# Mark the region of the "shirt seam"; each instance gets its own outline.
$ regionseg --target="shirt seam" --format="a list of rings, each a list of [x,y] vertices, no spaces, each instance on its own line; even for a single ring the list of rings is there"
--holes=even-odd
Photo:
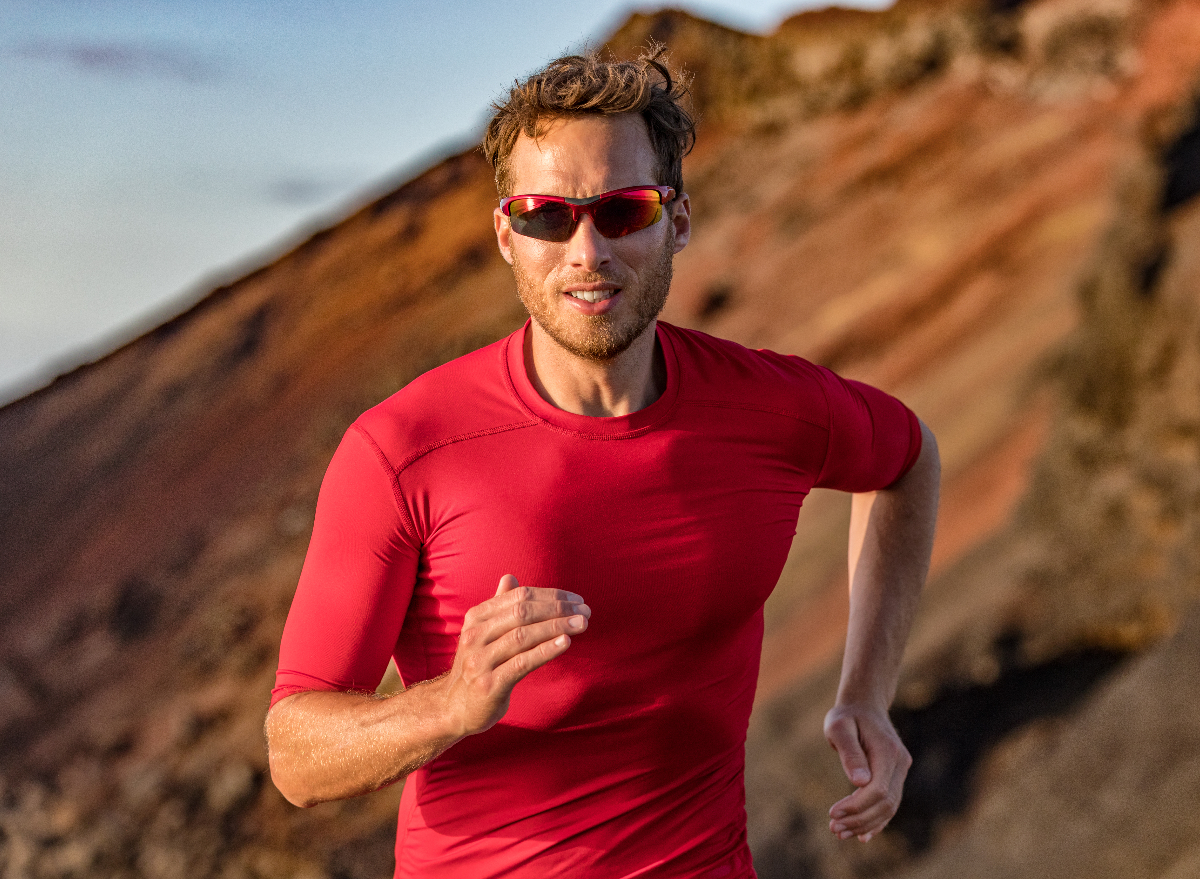
[[[820,485],[826,468],[828,464],[829,455],[832,443],[832,432],[833,428],[832,419],[833,408],[826,388],[823,381],[819,379],[815,382],[820,389],[826,404],[827,423],[825,426],[826,440],[826,444],[821,467],[813,483],[813,488]]]
[[[402,472],[421,458],[440,448],[457,443],[518,429],[536,426],[536,422],[528,421],[518,422],[481,429],[431,442],[420,448],[401,461],[394,469],[397,480]]]
[[[414,540],[418,546],[422,546],[423,542],[419,537],[415,524],[404,500],[399,484],[399,474],[392,466],[378,444],[366,429],[356,422],[350,426],[366,441],[380,465],[389,476],[389,483],[394,503],[410,538]]]

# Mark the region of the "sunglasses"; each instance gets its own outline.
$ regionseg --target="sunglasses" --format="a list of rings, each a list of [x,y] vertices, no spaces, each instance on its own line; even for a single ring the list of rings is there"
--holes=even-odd
[[[500,203],[501,212],[509,217],[512,230],[521,235],[551,242],[565,242],[571,238],[583,214],[590,216],[598,232],[606,238],[616,238],[650,227],[661,219],[663,205],[675,197],[675,190],[665,186],[639,186],[614,190],[592,197],[579,199],[545,195],[517,195],[504,198]]]

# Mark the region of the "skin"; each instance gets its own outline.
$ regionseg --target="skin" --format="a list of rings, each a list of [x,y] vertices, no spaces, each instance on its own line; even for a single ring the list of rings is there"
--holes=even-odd
[[[364,793],[402,779],[462,739],[489,729],[504,716],[514,687],[531,672],[560,656],[587,627],[591,612],[581,595],[552,588],[521,586],[507,573],[493,596],[467,613],[451,671],[386,698],[334,692],[303,692],[279,701],[269,712],[266,725],[272,779],[290,803],[305,806]],[[562,410],[596,417],[625,415],[651,405],[665,389],[665,368],[656,343],[656,319],[670,285],[670,259],[690,238],[690,201],[679,193],[656,225],[617,239],[604,239],[585,215],[568,242],[546,242],[515,234],[498,208],[493,219],[500,252],[513,267],[520,298],[534,318],[524,351],[527,373],[541,397]],[[922,425],[925,445],[912,471],[887,490],[854,497],[850,539],[851,614],[837,703],[826,717],[825,732],[856,790],[832,807],[830,829],[838,838],[869,840],[894,816],[911,759],[887,716],[895,692],[901,655],[927,569],[936,514],[939,465],[934,436]],[[645,126],[638,116],[584,117],[552,121],[535,141],[521,134],[509,159],[515,192],[584,198],[622,187],[654,184],[654,157]],[[568,294],[581,288],[613,294],[603,303],[584,303]]]
[[[936,441],[929,428],[922,423],[923,449],[910,471],[887,490],[853,495],[849,544],[850,616],[836,705],[826,715],[824,729],[827,740],[838,754],[844,771],[856,790],[830,808],[830,831],[840,839],[867,842],[885,827],[898,809],[911,758],[887,715],[895,694],[901,658],[929,566],[939,494],[940,462]]]
[[[690,238],[690,200],[681,193],[664,207],[664,217],[657,224],[614,240],[602,237],[586,214],[567,243],[547,242],[512,233],[508,218],[496,208],[493,219],[500,253],[514,268],[519,295],[534,319],[526,339],[525,361],[530,380],[543,398],[560,409],[589,416],[622,416],[649,406],[665,390],[665,367],[656,349],[655,318],[665,300],[670,281],[670,257],[682,250]],[[625,187],[657,184],[653,172],[655,158],[644,123],[636,114],[609,118],[591,116],[552,122],[536,141],[520,135],[510,156],[514,193],[555,195],[582,198]],[[602,358],[581,353],[597,335],[631,337],[624,349]],[[569,290],[583,288],[613,292],[612,298],[596,307],[569,296]],[[611,333],[599,331],[597,317],[613,328]]]
[[[386,698],[341,692],[309,691],[290,696],[273,705],[266,720],[270,769],[274,783],[289,802],[304,807],[366,793],[402,779],[467,736],[488,730],[506,714],[513,688],[525,676],[568,650],[572,637],[585,632],[591,612],[580,596],[564,590],[522,587],[511,574],[500,578],[496,595],[467,612],[451,671]]]
[[[312,691],[291,695],[272,706],[266,722],[270,768],[275,785],[293,805],[308,806],[365,793],[402,779],[467,736],[486,731],[504,716],[514,687],[531,672],[566,652],[573,638],[585,632],[592,612],[579,594],[551,588],[519,586],[514,575],[501,576],[496,596],[468,611],[451,671],[386,698],[350,693]],[[604,239],[586,216],[568,242],[553,244],[510,234],[507,217],[497,221],[497,238],[503,256],[518,267],[518,294],[576,348],[598,333],[595,311],[602,316],[603,335],[625,340],[622,349],[599,361],[565,349],[535,321],[525,354],[531,378],[541,394],[560,408],[587,415],[621,415],[647,406],[662,393],[666,373],[655,355],[654,318],[669,285],[669,263],[664,281],[662,260],[685,246],[690,230],[688,199],[677,198],[656,225],[616,240]],[[520,138],[510,160],[519,191],[584,196],[626,186],[653,183],[654,158],[642,120],[624,117],[613,124],[590,120],[553,126],[537,143]],[[587,308],[566,300],[562,290],[581,286],[617,291],[605,307]]]

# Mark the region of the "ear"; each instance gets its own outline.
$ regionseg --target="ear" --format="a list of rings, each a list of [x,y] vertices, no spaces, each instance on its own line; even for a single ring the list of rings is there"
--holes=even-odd
[[[494,211],[494,219],[495,231],[499,250],[505,261],[512,265],[513,261],[511,249],[511,238],[512,232],[509,218],[497,207]]]
[[[684,248],[690,239],[691,226],[690,221],[690,202],[688,194],[682,193],[672,200],[670,210],[670,219],[674,228],[675,239],[674,252],[678,253]]]

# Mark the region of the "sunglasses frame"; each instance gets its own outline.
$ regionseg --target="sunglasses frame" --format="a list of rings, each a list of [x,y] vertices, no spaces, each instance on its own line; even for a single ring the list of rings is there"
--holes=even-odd
[[[559,243],[569,240],[574,234],[583,214],[590,216],[595,224],[595,210],[601,202],[628,193],[635,192],[656,191],[660,198],[658,219],[640,229],[633,230],[623,234],[631,234],[654,225],[661,220],[661,209],[676,196],[675,190],[670,186],[642,185],[613,190],[585,198],[575,198],[538,194],[523,194],[506,197],[500,200],[500,211],[511,219],[511,204],[521,199],[535,198],[547,202],[567,205],[571,208],[572,220],[570,229],[566,237],[558,241],[537,236],[524,236]],[[513,228],[515,234],[526,235]],[[624,237],[622,236],[602,236],[608,238]]]

